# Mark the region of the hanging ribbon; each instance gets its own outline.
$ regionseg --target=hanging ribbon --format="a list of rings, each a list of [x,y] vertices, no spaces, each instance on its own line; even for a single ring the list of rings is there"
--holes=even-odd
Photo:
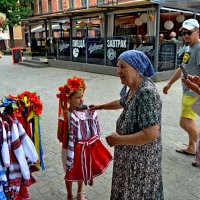
[[[34,117],[30,120],[32,123],[32,136],[35,147],[39,157],[39,161],[36,164],[37,168],[40,169],[40,167],[43,171],[45,169],[43,159],[43,151],[41,139],[40,127],[39,116],[38,116],[33,113],[32,112],[33,116]]]

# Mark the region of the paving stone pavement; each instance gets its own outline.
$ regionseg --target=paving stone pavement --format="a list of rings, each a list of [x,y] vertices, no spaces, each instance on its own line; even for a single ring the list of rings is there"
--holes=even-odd
[[[66,199],[66,191],[63,179],[64,175],[62,167],[60,153],[61,147],[56,137],[58,101],[56,95],[58,87],[64,83],[68,77],[75,75],[84,77],[87,87],[85,95],[85,104],[95,104],[104,103],[119,97],[119,92],[122,86],[118,77],[77,71],[54,68],[32,68],[19,65],[13,65],[12,60],[10,56],[4,56],[0,61],[0,99],[9,94],[16,95],[26,90],[37,92],[40,96],[43,103],[43,111],[41,121],[41,130],[44,153],[45,170],[34,174],[37,182],[29,188],[30,194],[32,200],[62,200]],[[179,126],[179,118],[181,99],[181,84],[179,80],[171,89],[168,95],[162,94],[162,89],[166,82],[161,82],[155,83],[160,93],[163,102],[162,123],[163,158],[162,165],[165,200],[195,200],[200,199],[200,169],[192,167],[191,164],[193,157],[175,153],[175,147],[187,144],[187,136]],[[104,174],[94,179],[94,187],[84,187],[85,192],[90,200],[109,200],[112,172],[112,163]],[[101,128],[102,139],[105,146],[105,136],[115,130],[115,123],[121,111],[98,111]],[[74,183],[74,194],[76,194],[76,183]],[[199,118],[197,124],[200,128]],[[112,153],[113,148],[109,148]]]

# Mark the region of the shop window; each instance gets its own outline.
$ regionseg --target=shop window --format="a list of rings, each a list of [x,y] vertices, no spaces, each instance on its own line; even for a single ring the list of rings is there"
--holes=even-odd
[[[52,13],[52,4],[51,0],[48,0],[48,12],[51,13]]]
[[[63,10],[62,0],[58,0],[58,8],[59,10]]]
[[[162,71],[171,70],[175,69],[176,63],[177,48],[176,44],[167,42],[163,43],[161,43],[159,49],[158,66],[158,71]]]
[[[71,9],[74,8],[74,0],[70,0],[69,2],[69,6]]]
[[[39,14],[42,14],[42,0],[39,0],[38,5],[39,9],[38,7]]]

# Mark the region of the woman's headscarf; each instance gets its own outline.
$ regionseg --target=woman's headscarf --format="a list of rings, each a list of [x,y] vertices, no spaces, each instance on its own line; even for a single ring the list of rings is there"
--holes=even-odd
[[[136,70],[144,77],[150,78],[150,77],[155,75],[156,74],[154,69],[152,65],[150,60],[149,59],[142,51],[134,50],[129,50],[124,52],[117,58],[120,59],[121,59],[127,63]],[[126,93],[126,86],[124,86],[121,91],[120,94],[121,97],[125,95]]]
[[[127,63],[132,67],[138,71],[142,76],[146,77],[150,77],[155,75],[156,74],[154,69],[152,65],[150,60],[149,59],[142,51],[134,50],[129,50],[124,52],[117,58],[120,59],[121,59]]]

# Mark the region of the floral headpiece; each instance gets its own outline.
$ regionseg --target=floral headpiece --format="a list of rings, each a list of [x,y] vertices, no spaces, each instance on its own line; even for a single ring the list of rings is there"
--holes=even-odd
[[[18,109],[14,109],[14,115],[20,117],[22,115],[24,115],[29,116],[31,112],[34,112],[37,116],[41,115],[42,111],[42,103],[38,96],[34,93],[28,91],[24,91],[23,93],[17,95],[16,97],[11,95],[9,97],[14,100],[17,101],[18,105]]]
[[[79,77],[74,76],[74,77],[68,79],[66,84],[63,86],[61,86],[57,89],[59,89],[60,93],[56,95],[59,99],[63,100],[67,100],[67,98],[71,96],[73,94],[82,90],[83,91],[85,91],[86,87],[83,79]]]

